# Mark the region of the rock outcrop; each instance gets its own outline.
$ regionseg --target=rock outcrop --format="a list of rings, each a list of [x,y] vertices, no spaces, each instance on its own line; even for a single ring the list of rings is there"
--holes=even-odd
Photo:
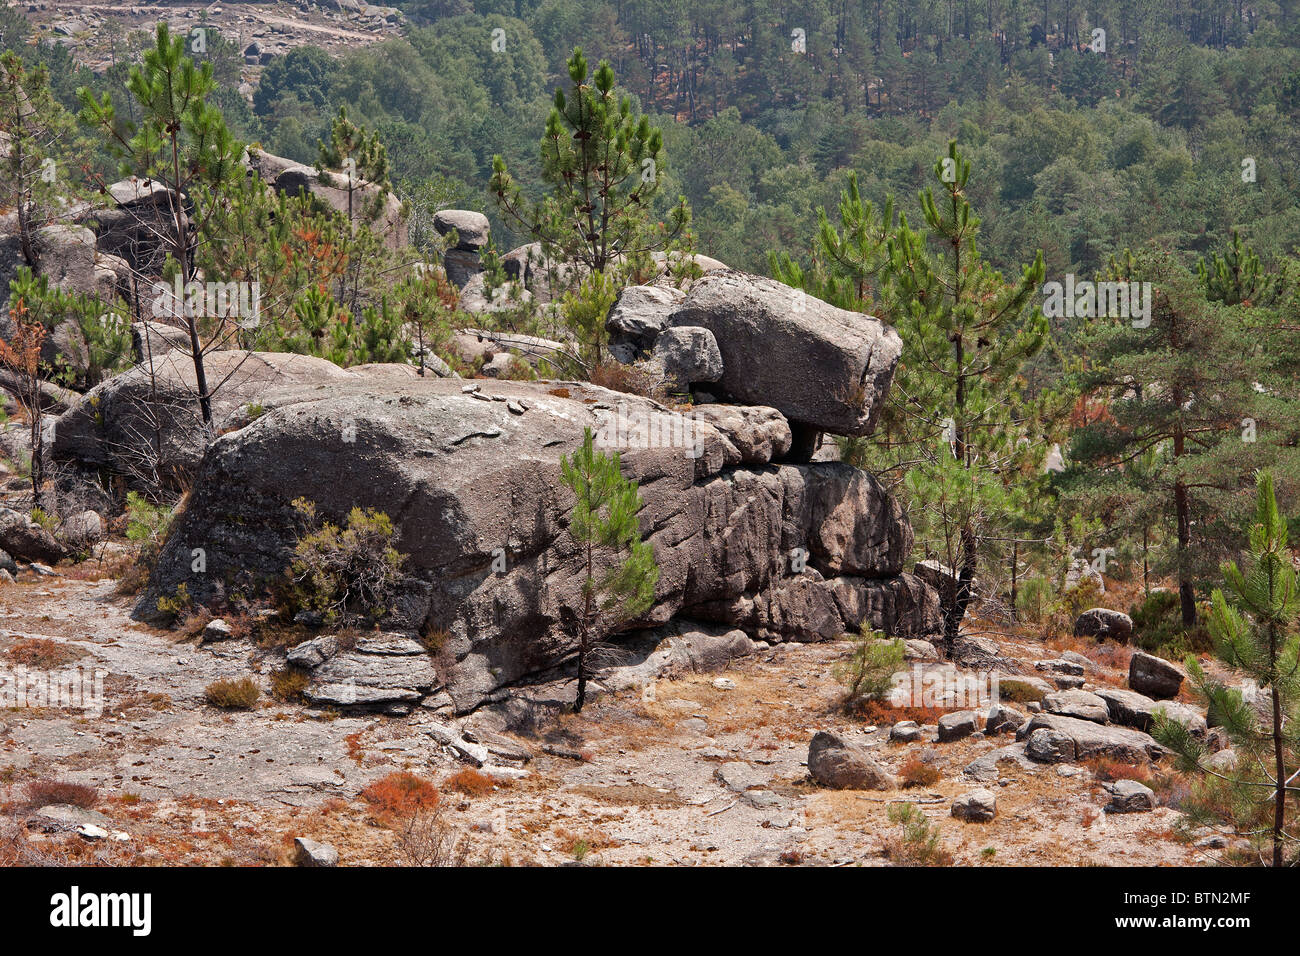
[[[398,198],[378,185],[361,179],[350,179],[346,174],[327,170],[323,171],[251,148],[248,154],[248,166],[277,191],[293,196],[305,192],[321,205],[359,221],[365,221],[388,249],[399,250],[408,245],[409,231],[406,209]]]
[[[482,213],[463,210],[442,210],[435,214],[433,222],[435,230],[443,237],[455,233],[456,241],[444,254],[443,262],[447,278],[459,288],[464,286],[475,275],[481,271],[480,252],[488,243],[490,235],[489,220]]]
[[[871,316],[842,310],[776,281],[732,270],[720,270],[703,275],[685,295],[656,287],[625,288],[606,320],[614,356],[624,362],[664,360],[656,354],[659,340],[673,329],[699,329],[711,334],[719,350],[722,368],[720,376],[697,374],[694,382],[715,381],[709,390],[736,402],[775,407],[788,419],[796,433],[795,448],[805,456],[812,455],[811,437],[820,431],[857,437],[873,431],[901,351],[901,340],[893,330]]]
[[[661,573],[652,609],[628,627],[649,628],[679,616],[741,629],[765,640],[823,640],[857,629],[863,621],[901,637],[934,633],[939,622],[936,594],[902,568],[913,537],[899,504],[868,474],[837,463],[774,464],[770,457],[784,444],[786,428],[775,409],[751,410],[709,420],[679,417],[653,402],[579,383],[475,382],[352,375],[337,369],[312,383],[257,390],[258,418],[227,413],[225,420],[239,429],[216,439],[202,460],[188,507],[169,537],[141,606],[184,583],[198,601],[213,595],[219,583],[246,589],[284,572],[294,537],[293,498],[310,498],[324,515],[339,521],[355,505],[387,511],[400,531],[399,549],[409,555],[407,571],[428,589],[421,618],[426,628],[447,631],[448,687],[457,709],[467,710],[507,683],[553,667],[572,650],[571,615],[580,602],[579,556],[565,531],[571,499],[559,480],[559,459],[580,445],[584,426],[592,428],[600,445],[621,452],[624,473],[641,486],[643,535],[654,545]],[[85,424],[79,439],[102,458],[108,446]],[[191,572],[191,548],[205,548],[206,573]]]

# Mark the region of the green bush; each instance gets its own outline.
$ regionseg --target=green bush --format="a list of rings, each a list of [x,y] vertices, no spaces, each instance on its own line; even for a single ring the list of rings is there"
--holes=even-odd
[[[885,700],[893,686],[893,675],[904,667],[905,645],[901,640],[889,640],[882,632],[874,631],[864,621],[858,635],[852,637],[854,646],[847,660],[837,663],[833,669],[833,676],[847,687],[843,703],[845,708],[852,710],[870,701]]]
[[[1037,625],[1041,625],[1047,623],[1055,611],[1057,601],[1055,588],[1048,577],[1035,576],[1026,579],[1019,583],[1016,600],[1016,610],[1021,620]]]
[[[397,535],[390,518],[382,512],[354,507],[348,515],[345,528],[318,518],[314,503],[300,498],[292,503],[306,524],[294,548],[294,556],[289,571],[290,585],[288,598],[293,612],[305,610],[320,614],[328,623],[345,623],[368,619],[374,621],[387,614],[402,576],[401,571],[405,558],[395,547]]]
[[[1129,609],[1133,623],[1133,643],[1141,649],[1169,660],[1179,660],[1191,653],[1205,652],[1213,647],[1207,630],[1201,624],[1187,630],[1182,623],[1180,597],[1176,591],[1157,591],[1150,594],[1140,603]]]

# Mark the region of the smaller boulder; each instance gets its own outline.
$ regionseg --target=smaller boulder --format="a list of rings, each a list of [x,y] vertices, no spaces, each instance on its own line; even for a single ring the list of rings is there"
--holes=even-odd
[[[963,711],[943,715],[938,722],[938,742],[950,742],[970,736],[978,729],[978,715],[973,711]]]
[[[8,509],[0,509],[0,548],[17,558],[29,562],[55,563],[69,556],[67,548],[42,526],[33,521],[28,515]]]
[[[205,643],[228,640],[232,639],[235,635],[230,625],[223,618],[216,618],[206,624],[201,634],[201,641]]]
[[[817,784],[835,789],[882,790],[894,789],[897,784],[896,779],[882,767],[865,747],[847,741],[833,733],[823,731],[816,734],[810,744],[807,763],[810,775]]]
[[[107,526],[103,517],[93,510],[86,510],[63,520],[58,529],[58,537],[70,547],[75,550],[88,547],[102,540],[107,532]]]
[[[952,803],[951,812],[953,817],[970,822],[987,822],[993,820],[996,815],[996,796],[991,790],[981,788],[964,794]]]
[[[294,841],[295,855],[295,865],[302,867],[334,867],[338,865],[339,855],[336,849],[331,845],[319,842],[302,837],[296,837]]]
[[[1181,668],[1165,660],[1143,652],[1134,653],[1131,660],[1128,681],[1129,687],[1133,690],[1156,699],[1167,699],[1175,697],[1178,693],[1185,675]]]
[[[1115,813],[1149,812],[1155,808],[1155,796],[1152,790],[1136,780],[1124,779],[1102,785],[1111,796],[1111,800],[1105,807],[1106,812]]]
[[[985,734],[995,734],[1016,731],[1029,719],[1023,714],[1003,704],[994,704],[989,710],[985,726]]]
[[[1075,636],[1095,637],[1099,639],[1109,638],[1125,643],[1133,632],[1133,623],[1129,615],[1114,610],[1103,608],[1091,608],[1079,616],[1074,624],[1073,632]]]
[[[1078,689],[1068,689],[1059,691],[1046,695],[1042,702],[1044,710],[1048,712],[1104,724],[1109,721],[1109,712],[1106,701],[1097,695]]]
[[[913,742],[921,738],[923,732],[921,726],[915,721],[908,720],[897,722],[890,728],[890,741],[906,743]]]
[[[1040,763],[1060,763],[1075,760],[1076,750],[1074,740],[1067,733],[1042,726],[1029,734],[1025,743],[1025,752],[1030,759]]]

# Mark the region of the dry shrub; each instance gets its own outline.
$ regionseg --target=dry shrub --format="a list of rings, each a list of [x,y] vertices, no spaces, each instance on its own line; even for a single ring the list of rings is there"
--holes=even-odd
[[[23,789],[25,799],[24,806],[29,809],[37,809],[45,806],[63,804],[88,809],[98,803],[99,793],[97,787],[58,780],[41,780],[27,783]]]
[[[456,792],[469,796],[479,796],[489,793],[494,789],[495,783],[491,777],[475,769],[465,768],[450,776],[445,782],[446,787]]]
[[[921,724],[933,724],[948,711],[939,707],[901,706],[878,700],[864,701],[855,708],[855,714],[870,723],[885,726],[889,726],[898,722],[911,720]]]
[[[887,810],[887,818],[899,828],[884,840],[884,853],[891,861],[904,866],[947,866],[953,863],[952,855],[941,846],[940,832],[914,804],[891,804]]]
[[[195,639],[200,637],[204,629],[215,617],[213,613],[205,607],[198,607],[186,612],[176,625],[180,640]]]
[[[1128,764],[1105,755],[1093,755],[1080,762],[1089,769],[1096,780],[1102,782],[1111,782],[1125,779],[1137,781],[1148,786],[1152,780],[1152,772],[1148,767]]]
[[[998,681],[998,696],[1001,701],[1018,703],[1041,702],[1045,695],[1043,690],[1028,682],[1005,678]]]
[[[428,867],[465,866],[469,856],[469,841],[467,835],[458,836],[452,828],[443,818],[443,806],[436,805],[410,814],[404,819],[396,833],[395,848],[403,863],[409,866]]]
[[[84,651],[58,641],[42,638],[21,638],[5,651],[5,656],[18,665],[36,669],[53,669],[70,665],[84,655]]]
[[[389,774],[371,784],[362,791],[361,796],[374,807],[377,815],[406,818],[422,812],[435,810],[440,804],[440,792],[430,781],[405,771],[398,771]]]
[[[248,677],[238,679],[220,679],[209,684],[204,691],[205,700],[212,706],[225,709],[252,709],[260,698],[260,689],[255,681]]]
[[[570,390],[566,387],[557,387],[548,390],[548,394],[562,398],[569,398],[571,395]]]
[[[652,397],[657,384],[653,377],[632,366],[613,361],[606,361],[592,368],[589,375],[589,380],[592,384],[614,391],[646,397]]]
[[[899,776],[902,788],[906,789],[911,788],[932,786],[941,779],[941,773],[933,765],[925,763],[919,756],[912,755],[902,765],[899,772]]]
[[[311,680],[305,671],[289,666],[273,671],[271,675],[271,684],[270,693],[275,700],[285,703],[296,703],[304,700],[303,693]]]

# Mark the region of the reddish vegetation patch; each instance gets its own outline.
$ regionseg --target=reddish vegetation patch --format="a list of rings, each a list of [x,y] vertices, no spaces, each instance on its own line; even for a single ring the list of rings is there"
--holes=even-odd
[[[902,788],[908,788],[932,786],[941,779],[941,774],[935,767],[922,761],[918,755],[912,755],[904,762],[899,771],[899,777]]]
[[[456,792],[469,796],[478,796],[491,792],[495,785],[493,779],[477,770],[470,768],[466,768],[450,776],[445,782],[446,787]]]
[[[1111,782],[1123,779],[1132,779],[1144,784],[1150,784],[1152,777],[1150,769],[1144,766],[1130,765],[1102,755],[1097,755],[1081,761],[1092,773],[1095,779],[1101,782]]]
[[[431,810],[437,806],[440,796],[438,789],[429,781],[405,771],[398,771],[390,774],[372,783],[362,791],[362,797],[373,806],[380,815],[403,817],[424,810]]]
[[[855,709],[855,713],[867,722],[879,725],[891,725],[898,722],[911,720],[921,724],[935,723],[946,712],[943,708],[933,707],[900,706],[872,700],[859,704]]]
[[[79,650],[57,641],[41,638],[24,638],[16,641],[5,653],[8,658],[16,664],[31,668],[47,669],[62,667],[75,662],[82,654]]]
[[[98,800],[98,791],[96,787],[57,780],[32,781],[24,786],[24,793],[27,806],[34,808],[59,804],[65,804],[90,809]]]

